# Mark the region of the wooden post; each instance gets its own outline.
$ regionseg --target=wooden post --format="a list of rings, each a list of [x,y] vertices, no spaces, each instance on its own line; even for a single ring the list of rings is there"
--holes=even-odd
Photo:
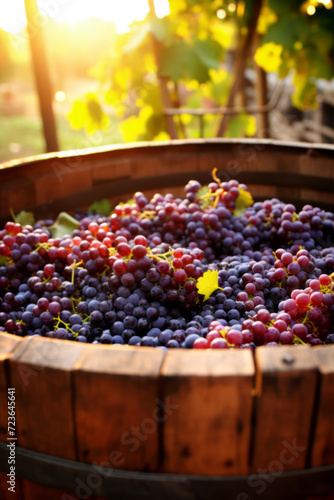
[[[245,37],[243,45],[240,52],[240,56],[236,65],[235,78],[231,88],[226,106],[227,108],[231,108],[233,105],[235,97],[243,84],[244,80],[244,75],[246,64],[252,49],[252,44],[256,30],[257,23],[262,5],[262,0],[254,2],[253,10],[250,21],[248,25],[248,31]],[[217,137],[222,137],[224,134],[228,125],[230,115],[224,114],[218,130]]]
[[[55,120],[52,105],[52,92],[50,79],[45,49],[45,45],[39,13],[37,4],[37,0],[25,0],[25,7],[27,19],[27,29],[31,53],[32,62],[39,102],[40,111],[43,124],[43,130],[46,147],[46,151],[50,152],[59,150]]]
[[[171,101],[167,85],[168,81],[167,77],[160,74],[159,54],[160,50],[160,44],[152,34],[152,39],[153,47],[157,69],[157,75],[160,85],[163,108],[172,108]],[[167,131],[169,134],[171,139],[177,139],[177,133],[176,126],[174,121],[173,116],[166,116]],[[148,0],[149,8],[149,14],[151,18],[155,18],[156,16],[154,4],[154,0]]]
[[[268,93],[267,78],[266,73],[254,60],[254,67],[256,76],[255,87],[256,103],[258,107],[264,109],[268,102]],[[257,138],[270,138],[270,131],[269,116],[268,111],[263,110],[263,112],[260,112],[257,116]],[[257,46],[260,41],[260,35],[256,33],[255,40]]]
[[[264,107],[267,103],[267,83],[266,72],[260,67],[255,63],[256,77],[257,75],[255,87],[256,93],[256,102],[259,107]],[[264,111],[264,112],[259,113],[257,121],[257,127],[258,131],[257,136],[259,138],[270,138],[270,132],[269,119],[268,112]]]

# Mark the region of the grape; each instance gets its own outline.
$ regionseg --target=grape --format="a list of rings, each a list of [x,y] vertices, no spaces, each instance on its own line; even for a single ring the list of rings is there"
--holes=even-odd
[[[242,188],[247,191],[247,187],[235,181],[209,183],[212,196],[203,206],[199,183],[191,179],[185,189],[185,198],[175,198],[172,193],[154,195],[149,201],[143,193],[135,193],[133,203],[117,206],[110,217],[77,211],[80,228],[61,238],[51,238],[48,228],[53,221],[38,221],[34,227],[8,222],[0,233],[0,328],[17,335],[39,335],[93,343],[124,343],[164,348],[210,346],[214,348],[241,347],[254,349],[259,345],[297,344],[298,338],[312,345],[331,342],[334,313],[334,284],[331,275],[334,269],[334,248],[322,248],[325,237],[332,242],[334,214],[306,205],[299,213],[294,206],[275,199],[255,203],[238,216],[232,215]],[[208,270],[218,271],[218,286],[224,290],[214,290],[206,301],[197,292],[198,279]]]
[[[199,337],[201,338],[198,338],[194,341],[193,346],[194,349],[205,349],[209,348],[210,345],[207,339],[203,338]]]
[[[307,307],[310,301],[310,297],[305,293],[299,293],[296,298],[296,305],[302,308]]]
[[[215,338],[217,339],[213,339],[213,340],[210,344],[210,348],[217,348],[219,349],[224,348],[228,348],[228,345],[226,341],[222,338]]]
[[[305,325],[298,323],[297,323],[293,325],[292,330],[293,334],[295,335],[304,341],[306,340],[307,332],[308,334],[307,329]]]
[[[192,348],[194,343],[196,339],[200,339],[201,337],[199,335],[195,334],[190,334],[192,335],[188,335],[185,340],[185,347],[188,348]]]
[[[237,330],[236,330],[230,329],[232,330],[229,330],[226,336],[227,341],[231,344],[236,345],[241,345],[243,341],[243,338],[242,333]]]

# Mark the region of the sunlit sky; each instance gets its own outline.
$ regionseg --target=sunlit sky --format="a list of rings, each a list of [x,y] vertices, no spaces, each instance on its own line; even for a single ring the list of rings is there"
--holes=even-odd
[[[148,0],[38,0],[38,5],[40,12],[58,21],[63,22],[75,23],[87,20],[91,17],[95,17],[107,21],[114,22],[118,33],[123,33],[128,31],[128,26],[135,20],[141,20],[146,17],[148,10]],[[8,32],[15,34],[20,33],[26,24],[26,20],[24,4],[24,0],[0,0],[0,28]],[[155,6],[157,17],[163,17],[169,13],[169,4],[168,0],[155,0]]]

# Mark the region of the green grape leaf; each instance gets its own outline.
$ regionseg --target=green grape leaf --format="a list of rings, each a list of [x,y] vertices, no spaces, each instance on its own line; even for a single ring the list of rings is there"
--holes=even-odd
[[[192,80],[196,80],[200,83],[204,83],[210,79],[209,69],[213,63],[217,67],[216,57],[218,53],[217,49],[218,43],[213,41],[199,41],[192,45],[188,44],[183,40],[175,40],[169,45],[162,48],[160,56],[160,69],[161,73],[170,77],[172,81],[176,82],[180,79],[185,78]]]
[[[112,209],[112,205],[110,203],[108,199],[104,199],[100,201],[96,201],[93,203],[88,207],[88,211],[90,211],[94,213],[102,215],[107,216],[109,215]]]
[[[201,94],[208,98],[212,99],[219,105],[223,105],[227,100],[229,93],[232,77],[227,71],[222,69],[217,70],[211,69],[209,72],[211,80],[205,84],[203,84],[201,90]]]
[[[223,51],[222,47],[219,43],[214,40],[210,39],[204,40],[196,40],[194,44],[194,50],[196,54],[204,66],[210,69],[218,69],[222,57]]]
[[[79,227],[79,222],[74,218],[65,212],[61,212],[58,216],[56,220],[53,225],[48,228],[53,238],[61,238],[67,235],[71,235],[73,231]]]
[[[252,196],[249,192],[241,188],[239,188],[239,195],[236,200],[236,204],[235,207],[233,214],[236,217],[243,215],[246,209],[254,203]]]
[[[199,202],[202,209],[208,208],[208,207],[212,206],[212,202],[208,196],[209,192],[210,191],[208,186],[202,186],[197,193],[197,198],[199,198]]]
[[[35,221],[34,214],[31,212],[27,212],[23,210],[16,215],[15,216],[15,222],[19,223],[22,226],[31,225],[32,227],[35,223]]]
[[[298,108],[303,110],[308,109],[316,109],[317,105],[317,95],[316,84],[309,79],[306,75],[300,75],[296,73],[294,77],[295,92],[292,95],[292,102],[294,106]]]
[[[1,255],[0,256],[0,266],[5,266],[9,265],[9,258],[5,256]]]
[[[235,116],[230,119],[228,129],[225,137],[241,137],[245,134],[248,136],[254,136],[256,132],[256,120],[254,116],[243,113],[238,114],[240,115]]]
[[[102,110],[100,102],[98,100],[97,95],[93,93],[90,93],[85,95],[85,100],[75,100],[67,117],[70,121],[71,125],[74,130],[79,130],[83,128],[90,134],[95,132],[100,129],[105,130],[109,125],[110,120],[107,114]]]
[[[186,70],[189,64],[189,61],[192,56],[189,46],[184,40],[175,40],[169,45],[162,47],[160,55],[160,73],[170,77],[172,81],[177,81],[186,75]]]
[[[160,18],[154,18],[143,21],[144,22],[133,23],[130,34],[129,39],[123,48],[123,52],[127,53],[135,51],[141,47],[144,43],[148,35],[151,34],[160,42],[165,41],[170,35],[170,21],[166,18],[158,19]]]

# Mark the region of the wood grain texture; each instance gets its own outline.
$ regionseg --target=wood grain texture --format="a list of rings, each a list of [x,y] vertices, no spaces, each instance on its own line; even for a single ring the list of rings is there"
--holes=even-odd
[[[61,489],[55,488],[51,488],[47,486],[26,480],[22,479],[22,487],[23,495],[20,500],[82,500],[83,496],[79,496],[74,492],[66,491]],[[86,496],[87,499],[91,500],[93,498]]]
[[[10,375],[12,383],[16,388],[17,394],[17,414],[18,436],[20,446],[36,451],[70,459],[76,459],[73,422],[71,377],[72,367],[85,347],[78,343],[41,338],[36,336],[23,341],[10,360]]]
[[[319,346],[311,350],[317,367],[320,373],[320,381],[318,397],[318,406],[315,426],[314,439],[312,451],[311,464],[313,466],[329,465],[334,463],[334,427],[333,423],[334,409],[334,346]]]
[[[279,141],[243,139],[199,139],[184,141],[180,140],[158,143],[139,143],[96,148],[87,152],[70,151],[38,156],[9,162],[0,166],[0,220],[4,221],[9,216],[8,207],[12,207],[15,212],[28,208],[43,217],[54,216],[61,210],[72,210],[82,203],[86,206],[100,197],[119,198],[132,196],[134,189],[127,190],[127,183],[119,184],[121,180],[138,181],[141,190],[151,189],[156,186],[146,185],[153,176],[160,187],[159,181],[167,174],[182,174],[197,178],[206,171],[209,175],[213,167],[217,167],[223,180],[235,178],[243,182],[257,186],[260,197],[272,197],[272,186],[280,185],[280,190],[275,194],[286,197],[286,202],[302,199],[301,206],[307,202],[321,200],[324,208],[334,210],[334,198],[332,184],[334,176],[332,166],[334,155],[334,147],[330,145],[319,145],[303,143],[286,143]],[[260,174],[267,176],[278,172],[286,174],[273,181],[264,180]],[[175,184],[184,186],[184,180],[180,178]],[[315,184],[310,183],[307,176],[313,176]],[[298,176],[298,181],[290,179],[290,175]],[[299,186],[292,190],[291,185]],[[169,181],[168,188],[174,183]]]
[[[75,411],[79,460],[117,468],[132,470],[156,470],[158,465],[158,381],[164,354],[163,350],[152,348],[138,349],[129,347],[97,346],[97,348],[84,352],[74,367]]]
[[[227,474],[244,474],[248,472],[248,456],[249,452],[254,364],[250,350],[220,351],[196,351],[178,350],[168,352],[162,369],[162,387],[165,405],[165,421],[163,425],[163,447],[164,455],[163,472],[176,473],[214,475]]]
[[[305,467],[307,455],[316,389],[317,371],[311,352],[311,348],[307,346],[283,346],[278,348],[274,347],[261,347],[256,349],[255,357],[257,370],[256,377],[256,398],[255,431],[252,470],[256,472],[260,469],[271,472],[303,468]]]
[[[0,441],[7,441],[8,411],[8,387],[11,387],[8,375],[8,360],[13,354],[16,348],[20,345],[22,338],[20,337],[0,332]],[[6,474],[9,472],[9,465],[7,470],[0,473],[0,498],[3,500],[9,500],[14,498],[14,494],[8,491],[9,484],[7,482],[8,478]],[[17,498],[20,498],[20,482],[19,478],[16,478],[16,490]]]
[[[16,350],[9,363],[11,383],[16,387],[18,444],[25,448],[54,456],[77,460],[72,399],[72,367],[86,346],[80,343],[37,337],[26,338]],[[22,486],[24,500],[48,499],[53,500],[60,500],[59,491],[40,485],[36,486],[32,483],[24,480]]]

